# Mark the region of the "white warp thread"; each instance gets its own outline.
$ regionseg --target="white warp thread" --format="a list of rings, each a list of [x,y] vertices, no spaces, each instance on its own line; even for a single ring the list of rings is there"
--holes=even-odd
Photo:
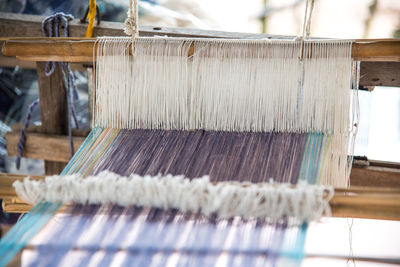
[[[136,129],[192,130],[197,129],[229,131],[284,132],[315,132],[329,134],[348,134],[350,127],[350,115],[352,62],[351,53],[352,42],[336,40],[299,41],[277,40],[244,40],[192,39],[156,37],[138,37],[135,41],[134,55],[129,55],[131,38],[121,37],[102,37],[97,40],[96,82],[93,107],[93,126],[113,128]]]
[[[357,97],[351,93],[352,62],[351,53],[352,42],[347,40],[245,40],[195,39],[156,37],[136,37],[134,54],[130,55],[131,38],[121,37],[103,37],[97,39],[95,89],[92,93],[93,120],[91,125],[107,128],[138,129],[188,130],[199,129],[220,131],[285,132],[312,132],[326,134],[330,137],[324,157],[324,164],[321,168],[321,183],[345,188],[348,183],[347,169],[349,140],[352,128],[351,103]]]
[[[247,219],[252,218],[267,218],[274,222],[286,218],[293,218],[301,222],[317,220],[324,215],[330,216],[329,200],[333,197],[333,188],[328,186],[311,185],[304,183],[300,183],[296,186],[271,182],[259,184],[234,182],[224,182],[212,183],[207,176],[191,180],[180,176],[141,176],[133,174],[127,178],[105,170],[96,176],[90,176],[84,179],[80,175],[50,176],[41,181],[25,178],[23,182],[17,181],[13,184],[18,196],[27,203],[36,204],[42,201],[59,203],[102,204],[115,204],[123,206],[134,206],[155,207],[165,209],[174,208],[184,212],[200,212],[207,216],[215,214],[220,218],[231,218],[235,216],[241,216]]]

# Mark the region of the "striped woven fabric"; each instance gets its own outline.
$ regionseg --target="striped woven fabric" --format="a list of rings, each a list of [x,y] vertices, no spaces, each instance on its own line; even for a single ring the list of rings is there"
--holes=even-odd
[[[42,209],[37,212],[38,224],[43,223],[43,216],[54,214],[45,227],[28,242],[23,254],[23,266],[76,266],[80,265],[107,266],[111,264],[120,264],[128,266],[185,266],[189,265],[198,266],[216,265],[221,266],[255,266],[299,264],[303,256],[303,250],[306,228],[306,224],[301,225],[285,220],[278,223],[272,223],[267,220],[245,220],[238,217],[228,220],[204,217],[198,214],[182,213],[175,210],[162,210],[153,208],[83,205],[70,206],[61,212],[56,214],[55,204],[42,204]],[[103,170],[108,170],[124,175],[135,173],[143,175],[160,173],[183,174],[188,177],[198,177],[208,174],[212,181],[228,180],[262,182],[274,177],[275,181],[297,183],[300,178],[317,177],[326,146],[327,138],[319,134],[233,133],[229,132],[138,130],[123,130],[94,128],[85,142],[66,168],[64,174],[80,173],[84,176],[98,173]],[[28,220],[32,220],[32,214],[27,214]]]
[[[67,173],[78,173],[85,176],[107,170],[126,176],[132,173],[143,175],[153,175],[162,174],[183,175],[189,178],[193,178],[208,175],[212,181],[220,181],[233,180],[237,181],[266,182],[272,178],[280,182],[289,182],[295,185],[299,179],[314,178],[310,183],[316,183],[318,178],[320,162],[327,148],[327,142],[328,138],[321,134],[277,133],[265,133],[201,131],[124,130],[94,128],[80,154],[74,157],[66,169]]]

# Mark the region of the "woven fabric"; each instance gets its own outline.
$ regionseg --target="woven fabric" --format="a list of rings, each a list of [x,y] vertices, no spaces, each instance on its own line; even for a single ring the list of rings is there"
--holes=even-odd
[[[182,213],[175,210],[168,211],[157,209],[130,207],[83,205],[74,205],[59,214],[54,215],[49,222],[28,244],[29,249],[24,252],[23,263],[27,266],[46,266],[63,265],[74,266],[91,264],[105,266],[116,263],[128,266],[164,266],[170,264],[174,266],[213,266],[241,266],[245,265],[260,266],[283,264],[299,264],[303,255],[303,248],[306,225],[293,225],[288,220],[273,224],[267,220],[244,220],[238,217],[228,220],[209,218],[196,214]],[[231,180],[262,182],[274,177],[275,181],[297,183],[301,175],[305,177],[318,172],[315,168],[308,168],[309,165],[316,166],[321,162],[323,136],[314,134],[239,133],[198,131],[122,130],[95,128],[65,170],[65,174],[80,173],[84,176],[108,170],[124,175],[132,173],[144,174],[183,174],[188,177],[198,177],[207,173],[212,181]]]

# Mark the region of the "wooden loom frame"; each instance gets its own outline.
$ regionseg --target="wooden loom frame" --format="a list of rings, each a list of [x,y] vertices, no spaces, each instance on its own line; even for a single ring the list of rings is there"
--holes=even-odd
[[[6,57],[0,55],[0,66],[14,66],[18,64],[27,67],[36,67],[38,74],[42,127],[29,127],[25,147],[24,156],[30,158],[45,159],[45,174],[55,174],[60,172],[69,160],[68,138],[66,136],[66,102],[61,73],[58,68],[50,78],[44,75],[44,61],[65,61],[79,63],[71,66],[82,70],[92,63],[95,38],[33,38],[28,36],[41,36],[41,22],[44,17],[36,16],[0,13],[0,42],[4,42],[3,47],[3,53]],[[364,160],[362,165],[354,165],[351,177],[351,188],[345,190],[337,189],[331,205],[334,216],[388,219],[400,220],[400,164]],[[356,60],[362,61],[360,86],[369,89],[377,85],[400,87],[400,73],[396,70],[400,69],[400,39],[377,39],[375,40],[356,40],[352,50]],[[286,40],[293,39],[295,36],[281,36],[261,34],[230,33],[224,32],[153,27],[140,27],[140,36],[166,35],[171,37],[245,39],[272,38]],[[3,200],[3,207],[5,211],[14,212],[25,212],[29,210],[30,206],[21,202],[16,196],[11,184],[16,180],[20,180],[23,176],[8,174],[0,174],[0,196]],[[123,36],[123,23],[102,22],[102,25],[95,27],[94,35]],[[12,131],[6,135],[7,149],[10,156],[17,156],[17,147],[21,126],[17,125]],[[83,36],[87,26],[80,24],[78,20],[72,20],[69,27],[71,36]],[[82,142],[89,131],[75,130],[73,140],[76,149]],[[36,62],[35,66],[25,61]],[[61,90],[52,90],[53,86]],[[87,75],[92,75],[90,69]]]

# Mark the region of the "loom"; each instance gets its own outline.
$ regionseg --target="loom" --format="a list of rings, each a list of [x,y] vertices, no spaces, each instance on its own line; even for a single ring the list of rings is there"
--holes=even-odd
[[[23,179],[7,178],[7,187],[13,182],[19,197],[35,207],[0,241],[0,254],[4,263],[24,247],[26,265],[135,265],[139,266],[190,265],[236,265],[297,265],[301,263],[307,222],[328,215],[352,216],[351,209],[358,209],[346,195],[356,195],[362,204],[375,202],[367,194],[386,190],[348,188],[351,162],[351,148],[358,121],[357,94],[363,52],[377,44],[366,41],[338,40],[252,40],[152,37],[128,37],[103,37],[96,39],[7,40],[2,53],[30,60],[48,60],[89,61],[94,58],[95,73],[91,103],[93,128],[60,176]],[[393,218],[399,209],[398,194],[387,205]],[[44,45],[53,47],[53,51],[31,53]],[[137,25],[127,33],[136,35]],[[390,41],[376,41],[388,45]],[[65,56],[65,46],[70,48]]]

